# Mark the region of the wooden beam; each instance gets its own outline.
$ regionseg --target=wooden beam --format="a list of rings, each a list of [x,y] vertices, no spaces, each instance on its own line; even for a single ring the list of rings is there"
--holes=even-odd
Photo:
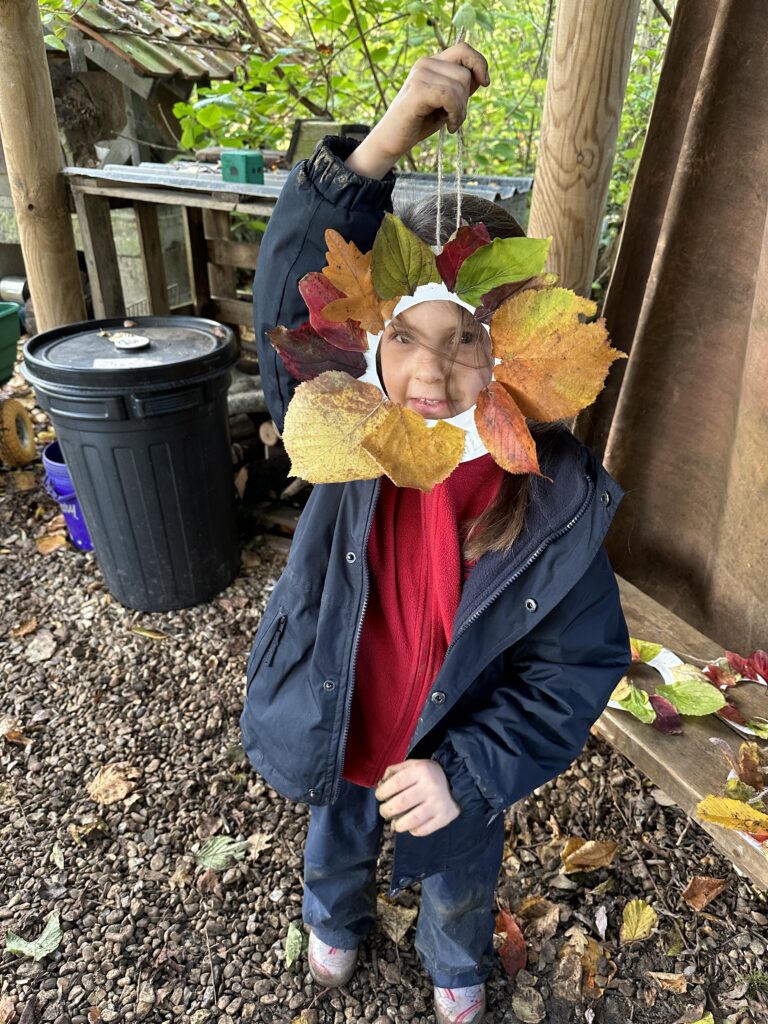
[[[560,0],[557,8],[534,181],[531,209],[527,233],[532,237],[554,237],[547,266],[560,275],[560,284],[586,296],[590,293],[627,80],[640,0]]]
[[[0,128],[17,223],[39,331],[85,319],[85,307],[64,177],[61,173],[63,162],[39,9],[36,0],[0,0]]]
[[[242,325],[253,327],[253,308],[252,303],[242,300],[223,297],[214,297],[211,301],[211,317],[233,326]]]
[[[209,277],[212,295],[223,298],[236,298],[236,282],[235,271],[232,266],[220,266],[212,265],[209,269]],[[230,240],[229,212],[205,209],[203,213],[203,221],[207,238],[213,240]]]
[[[85,37],[82,43],[81,52],[88,59],[115,78],[145,100],[149,98],[155,86],[155,82],[153,78],[137,74],[131,67],[123,55],[117,53],[93,39]],[[73,33],[79,29],[72,29]]]
[[[185,209],[185,237],[188,272],[191,288],[195,316],[208,316],[210,312],[210,290],[208,276],[207,251],[202,209],[190,206]]]
[[[89,280],[91,285],[94,316],[98,318],[121,316],[125,314],[125,306],[108,199],[101,196],[83,195],[74,191],[74,200],[82,235]]]
[[[259,249],[259,244],[239,242],[227,239],[208,239],[207,244],[207,253],[209,262],[227,267],[236,267],[250,269],[255,269],[258,257]]]
[[[158,316],[170,314],[164,259],[158,219],[158,208],[156,204],[137,202],[135,206],[145,280],[151,314]]]

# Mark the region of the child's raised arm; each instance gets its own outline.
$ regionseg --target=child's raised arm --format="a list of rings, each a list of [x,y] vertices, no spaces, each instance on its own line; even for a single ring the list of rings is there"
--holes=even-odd
[[[297,384],[270,343],[267,332],[278,325],[293,329],[308,320],[308,312],[297,286],[304,274],[322,269],[326,261],[325,230],[332,227],[363,252],[369,251],[385,212],[392,212],[393,167],[404,153],[447,123],[450,131],[456,131],[466,116],[468,98],[481,86],[490,83],[485,57],[463,42],[437,55],[417,60],[387,112],[363,141],[326,136],[309,159],[298,163],[289,174],[270,219],[261,245],[254,283],[254,326],[263,388],[268,409],[280,432],[283,428],[285,410]]]

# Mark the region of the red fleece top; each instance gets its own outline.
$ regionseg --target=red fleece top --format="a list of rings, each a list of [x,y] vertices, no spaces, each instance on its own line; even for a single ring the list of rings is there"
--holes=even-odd
[[[502,483],[503,471],[488,454],[458,466],[448,479],[428,493],[409,488],[398,488],[384,477],[367,548],[370,580],[369,599],[358,649],[355,686],[343,776],[348,781],[372,788],[388,767],[404,759],[422,707],[431,686],[442,665],[450,641],[463,580],[472,564],[462,565],[459,530],[462,522],[480,515],[495,498]]]

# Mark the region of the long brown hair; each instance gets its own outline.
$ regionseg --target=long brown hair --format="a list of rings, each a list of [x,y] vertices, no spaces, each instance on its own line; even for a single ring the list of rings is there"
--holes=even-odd
[[[496,498],[480,516],[466,524],[463,545],[464,558],[473,562],[489,551],[505,552],[511,547],[524,528],[530,496],[530,475],[505,473],[502,484]],[[513,216],[501,206],[472,194],[463,194],[461,202],[461,216],[469,224],[484,223],[492,239],[525,236],[525,231]],[[437,193],[411,203],[397,213],[407,227],[429,245],[436,244],[436,223]],[[456,193],[447,193],[442,196],[440,244],[445,244],[455,229],[456,217]]]

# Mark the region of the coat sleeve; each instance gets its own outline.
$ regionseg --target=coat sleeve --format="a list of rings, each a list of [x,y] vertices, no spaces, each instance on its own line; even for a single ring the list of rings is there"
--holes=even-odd
[[[298,282],[308,272],[321,270],[326,261],[325,230],[333,227],[345,240],[354,242],[363,253],[369,251],[385,212],[391,212],[395,175],[391,170],[381,179],[366,178],[353,171],[343,162],[360,142],[345,137],[325,136],[311,157],[298,163],[288,175],[267,226],[260,249],[254,281],[253,298],[255,336],[262,384],[268,409],[279,430],[283,429],[285,411],[297,384],[272,346],[266,332],[278,325],[293,329],[308,320],[308,310],[298,290]]]
[[[618,584],[603,546],[578,583],[533,631],[507,651],[504,657],[506,680],[494,690],[491,703],[476,711],[464,724],[450,729],[432,757],[444,768],[454,796],[464,812],[481,811],[492,817],[564,771],[582,751],[590,729],[607,705],[610,695],[631,662],[628,631],[620,603]]]

